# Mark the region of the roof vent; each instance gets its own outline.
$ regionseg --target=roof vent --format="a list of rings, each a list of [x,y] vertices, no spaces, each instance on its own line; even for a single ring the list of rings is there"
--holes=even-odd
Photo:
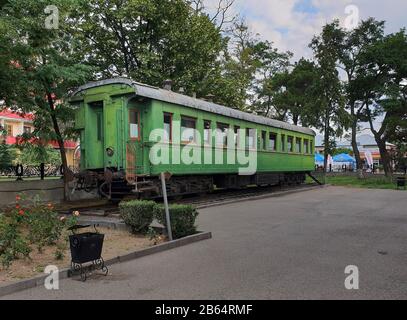
[[[164,80],[163,83],[163,89],[166,90],[171,91],[172,89],[172,80],[168,79],[166,80]]]
[[[185,93],[185,89],[182,87],[180,87],[178,92],[181,94],[184,94]]]

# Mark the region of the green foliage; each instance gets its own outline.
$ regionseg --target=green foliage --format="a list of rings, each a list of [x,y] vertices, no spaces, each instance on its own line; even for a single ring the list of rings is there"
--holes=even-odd
[[[325,25],[320,35],[314,37],[310,45],[313,50],[317,63],[317,71],[318,73],[317,80],[312,86],[311,90],[313,102],[307,109],[309,123],[324,133],[325,157],[325,166],[326,168],[327,157],[332,151],[330,142],[334,137],[341,136],[345,130],[349,127],[350,118],[345,109],[344,88],[339,78],[339,73],[337,69],[337,62],[340,52],[336,44],[342,41],[343,36],[338,27],[340,21],[335,21],[331,24]]]
[[[313,85],[318,82],[318,71],[316,65],[312,62],[301,58],[294,66],[292,70],[288,70],[276,73],[272,76],[267,85],[262,89],[269,91],[262,94],[270,98],[269,100],[274,107],[277,119],[284,121],[291,119],[295,125],[300,125],[298,124],[306,125],[314,119],[310,114],[308,109],[313,103]],[[267,110],[271,107],[267,106]]]
[[[3,141],[0,145],[0,170],[3,170],[9,168],[13,163],[13,161],[15,157],[15,151]]]
[[[20,195],[16,195],[16,207],[6,213],[0,214],[0,259],[4,267],[7,268],[11,265],[12,261],[21,257],[28,258],[31,251],[31,246],[35,244],[40,254],[45,246],[57,246],[55,254],[56,259],[63,259],[64,251],[66,248],[66,241],[63,243],[58,242],[61,238],[64,229],[67,229],[77,223],[77,217],[74,213],[68,220],[64,217],[59,217],[52,204],[41,204],[36,201],[30,206],[23,206],[20,202],[24,198]]]
[[[146,0],[118,1],[91,0],[81,1],[73,12],[71,25],[76,38],[81,42],[81,54],[86,58],[87,62],[94,66],[102,77],[123,76],[128,76],[138,81],[152,85],[161,86],[164,79],[173,79],[175,88],[183,87],[188,94],[195,92],[202,97],[210,92],[216,94],[216,80],[221,77],[218,58],[220,53],[225,47],[225,42],[220,31],[207,15],[193,10],[188,1],[180,0]]]
[[[395,189],[396,187],[394,180],[391,178],[376,176],[369,176],[362,179],[356,176],[351,176],[346,175],[342,176],[326,176],[326,183],[331,185],[340,186],[344,186],[360,188],[377,189]]]
[[[347,148],[334,148],[332,154],[330,155],[335,156],[341,154],[348,154],[352,156],[353,156],[353,151]]]
[[[0,58],[0,70],[5,66],[5,71],[0,71],[0,78],[9,81],[5,84],[0,80],[0,97],[5,100],[7,105],[24,113],[31,112],[35,113],[34,125],[37,130],[31,136],[25,135],[30,142],[57,141],[60,147],[61,161],[66,169],[67,161],[63,141],[69,137],[72,131],[70,127],[73,120],[73,109],[67,102],[71,90],[91,79],[93,69],[89,66],[75,54],[80,48],[69,27],[70,17],[71,12],[78,2],[69,0],[56,0],[51,3],[59,9],[59,22],[57,28],[47,29],[44,24],[49,14],[43,11],[50,3],[45,0],[36,0],[18,1],[14,0],[8,2],[0,12],[0,28],[5,33],[1,35],[0,56],[5,59]]]
[[[7,268],[11,265],[12,261],[21,257],[28,258],[31,251],[28,242],[24,239],[23,235],[18,227],[18,222],[15,216],[8,217],[3,214],[0,214],[0,260],[3,266],[3,267]]]
[[[64,226],[57,213],[49,206],[38,205],[27,210],[27,223],[29,232],[28,237],[31,243],[36,245],[40,253],[44,246],[54,245],[60,239]]]
[[[29,143],[25,143],[21,146],[19,146],[20,153],[18,157],[19,163],[26,165],[38,166],[42,163],[58,166],[61,164],[61,161],[59,152],[51,147],[47,146]]]
[[[153,222],[156,203],[152,201],[132,201],[128,202],[121,202],[119,206],[121,216],[125,223],[132,228],[133,233],[147,233],[152,222]]]
[[[176,204],[170,206],[171,228],[172,228],[173,238],[177,239],[195,234],[197,230],[195,223],[197,217],[199,213],[193,206],[187,205],[180,205]],[[167,226],[166,219],[165,210],[162,205],[157,205],[155,215],[158,221],[165,226]]]

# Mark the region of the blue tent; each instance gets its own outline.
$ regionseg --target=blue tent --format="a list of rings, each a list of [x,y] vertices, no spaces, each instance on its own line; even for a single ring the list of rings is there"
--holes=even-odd
[[[324,156],[320,154],[315,154],[315,162],[323,162],[324,160]]]
[[[339,162],[348,163],[352,162],[352,163],[356,162],[355,158],[354,158],[347,154],[343,153],[344,154],[340,154],[332,158],[334,162]]]

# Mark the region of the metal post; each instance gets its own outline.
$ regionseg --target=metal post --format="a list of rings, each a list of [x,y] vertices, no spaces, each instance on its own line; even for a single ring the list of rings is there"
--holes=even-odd
[[[44,180],[45,176],[45,165],[46,164],[42,163],[40,165],[40,176],[41,180]]]
[[[170,241],[174,241],[173,240],[171,225],[170,216],[168,202],[166,186],[166,182],[165,175],[164,173],[161,173],[161,175],[162,189],[164,202],[165,210],[166,217],[167,227],[168,236]]]

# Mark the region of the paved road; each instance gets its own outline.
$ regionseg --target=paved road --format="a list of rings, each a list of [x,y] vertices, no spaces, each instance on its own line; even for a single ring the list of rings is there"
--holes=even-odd
[[[213,231],[214,239],[111,267],[111,276],[92,278],[85,283],[70,279],[61,281],[61,291],[49,292],[42,288],[36,288],[5,297],[23,299],[169,299],[391,299],[407,299],[407,193],[395,191],[351,189],[332,187],[324,189],[304,192],[280,197],[229,205],[201,210],[199,222],[201,229]],[[358,265],[360,273],[360,291],[349,291],[344,288],[345,268],[349,265]]]

